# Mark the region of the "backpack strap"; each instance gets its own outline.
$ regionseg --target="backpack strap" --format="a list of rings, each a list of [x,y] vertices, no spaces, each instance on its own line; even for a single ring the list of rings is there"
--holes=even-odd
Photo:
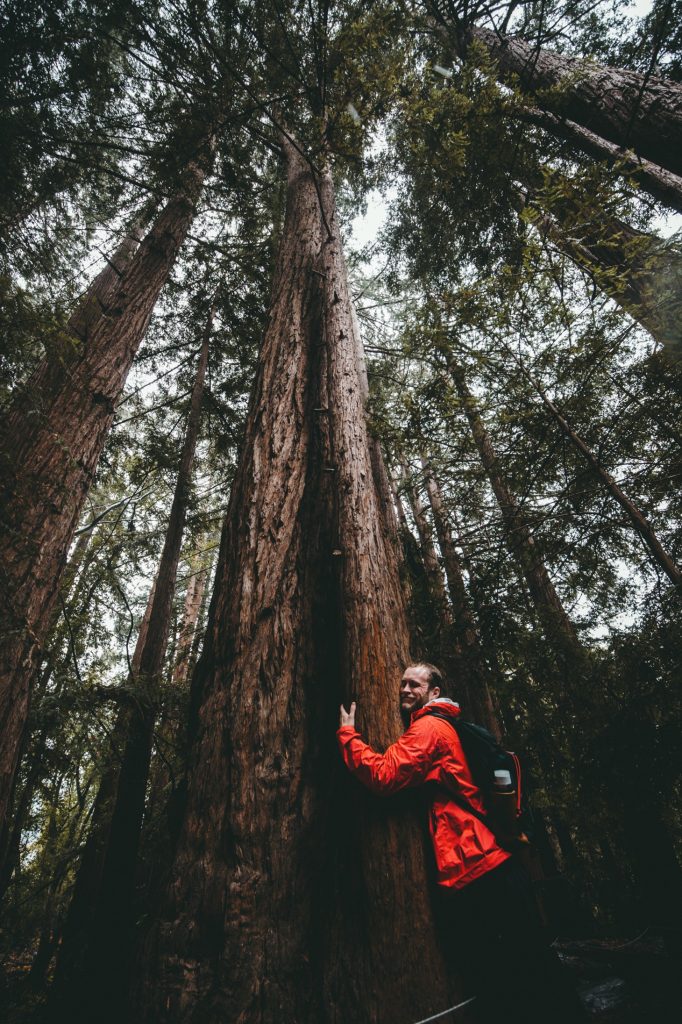
[[[448,788],[447,792],[450,798],[456,803],[476,818],[494,833],[489,816],[484,813],[477,810],[464,794],[458,791],[453,791]],[[446,722],[455,732],[459,739],[459,731],[456,724],[451,717],[435,709],[427,712],[429,716],[438,718]]]

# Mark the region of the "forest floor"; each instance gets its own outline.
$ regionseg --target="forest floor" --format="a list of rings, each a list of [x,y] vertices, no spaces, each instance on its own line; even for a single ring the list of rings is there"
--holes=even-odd
[[[646,936],[630,941],[616,938],[579,940],[557,940],[554,945],[560,957],[576,978],[579,993],[592,1018],[602,1024],[647,1024],[679,1019],[679,965],[666,949],[662,937]]]
[[[658,1024],[679,1019],[679,965],[667,951],[663,939],[657,936],[644,936],[633,941],[621,938],[557,939],[553,944],[561,959],[574,977],[580,995],[594,1024]],[[6,1024],[31,1024],[35,1020],[42,1020],[43,993],[35,991],[28,979],[31,961],[29,956],[7,957],[2,967],[2,980],[0,984],[0,1019]]]

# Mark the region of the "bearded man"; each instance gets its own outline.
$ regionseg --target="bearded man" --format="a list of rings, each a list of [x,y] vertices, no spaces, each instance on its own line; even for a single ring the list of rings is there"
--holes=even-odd
[[[443,685],[442,672],[430,663],[420,663],[407,667],[399,686],[400,711],[407,731],[382,754],[371,749],[355,727],[356,702],[347,710],[341,705],[338,741],[345,765],[368,789],[381,796],[424,784],[429,787],[429,828],[435,860],[437,885],[444,902],[463,978],[471,983],[477,995],[476,1012],[482,1022],[516,1022],[526,1024],[575,1024],[586,1019],[582,1006],[568,983],[555,953],[547,946],[529,878],[518,859],[502,846],[486,823],[486,811],[482,795],[471,774],[455,725],[461,709],[457,703],[441,695]]]

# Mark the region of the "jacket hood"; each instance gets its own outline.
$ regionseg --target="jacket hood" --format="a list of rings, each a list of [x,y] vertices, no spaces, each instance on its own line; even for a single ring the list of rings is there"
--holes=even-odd
[[[425,706],[414,711],[411,717],[411,721],[415,721],[418,718],[428,714],[432,711],[437,710],[439,714],[444,714],[455,719],[459,717],[461,713],[461,709],[459,704],[449,698],[443,698],[439,697],[431,701]]]

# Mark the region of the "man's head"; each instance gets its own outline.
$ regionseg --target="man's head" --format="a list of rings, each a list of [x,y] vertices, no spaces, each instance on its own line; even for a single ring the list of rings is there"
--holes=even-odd
[[[400,711],[404,722],[408,724],[412,713],[440,695],[443,681],[442,674],[438,668],[428,663],[418,663],[407,668],[403,674],[400,684]]]

